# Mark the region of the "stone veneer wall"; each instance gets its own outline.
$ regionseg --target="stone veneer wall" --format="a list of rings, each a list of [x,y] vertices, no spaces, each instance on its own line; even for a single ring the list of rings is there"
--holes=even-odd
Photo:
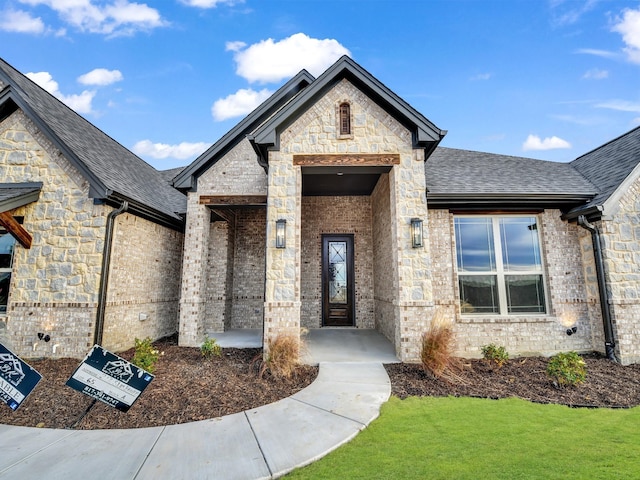
[[[400,327],[400,338],[395,347],[403,360],[418,359],[420,337],[432,315],[432,298],[429,257],[429,245],[419,249],[411,248],[409,220],[414,217],[426,219],[427,213],[423,150],[413,150],[411,133],[363,93],[345,79],[337,84],[280,134],[280,150],[269,152],[269,192],[267,218],[267,270],[265,323],[269,329],[265,333],[265,340],[279,333],[290,333],[300,328],[300,240],[301,218],[300,210],[301,178],[300,167],[293,167],[293,154],[382,153],[400,154],[400,164],[393,167],[389,175],[391,205],[391,233],[398,273],[398,301],[394,306],[394,320]],[[345,101],[350,103],[352,115],[352,135],[346,138],[338,134],[336,107]],[[275,234],[273,226],[278,218],[287,219],[287,249],[279,251],[274,247]]]
[[[83,357],[92,344],[105,231],[106,218],[112,207],[96,205],[88,197],[88,184],[80,174],[19,109],[0,124],[0,183],[43,182],[43,187],[38,201],[15,210],[11,214],[24,217],[24,227],[33,237],[32,247],[28,250],[16,243],[11,287],[7,314],[5,318],[7,334],[13,349],[22,357]],[[49,333],[51,340],[48,344],[37,340],[37,332]]]
[[[465,357],[479,357],[481,346],[493,343],[504,346],[511,355],[549,355],[568,350],[591,351],[599,347],[593,343],[600,337],[601,321],[597,292],[593,290],[594,273],[592,252],[585,240],[582,227],[562,221],[558,210],[548,210],[538,215],[549,310],[546,315],[515,315],[511,316],[461,315],[459,311],[459,292],[456,271],[456,257],[453,215],[446,210],[430,210],[428,225],[433,256],[433,280],[436,308],[444,310],[446,315],[454,319],[458,354]],[[577,333],[571,336],[565,334],[567,328],[575,325],[579,328]]]
[[[599,223],[602,235],[603,253],[614,327],[614,338],[616,342],[616,353],[622,363],[627,364],[640,362],[640,179],[636,179],[618,203],[616,212],[610,217]]]
[[[264,293],[265,283],[265,250],[266,210],[262,208],[253,208],[237,210],[234,263],[232,312],[229,324],[230,328],[262,328],[263,324]]]
[[[178,311],[181,277],[183,234],[128,213],[116,216],[105,315],[102,346],[113,351],[122,351],[134,346],[134,339],[150,337],[154,340],[175,333],[178,328]]]
[[[373,268],[375,320],[375,328],[395,345],[400,345],[400,330],[395,321],[395,307],[398,303],[398,291],[396,287],[398,280],[397,258],[393,249],[392,234],[389,174],[382,174],[371,196],[372,210],[372,225],[373,255],[374,263]]]
[[[374,314],[373,267],[373,248],[371,226],[371,202],[368,196],[316,196],[302,198],[302,258],[301,273],[302,277],[301,294],[302,307],[301,316],[301,326],[308,328],[319,328],[322,323],[322,234],[354,234],[355,294],[355,325],[359,328],[374,328],[375,324]]]

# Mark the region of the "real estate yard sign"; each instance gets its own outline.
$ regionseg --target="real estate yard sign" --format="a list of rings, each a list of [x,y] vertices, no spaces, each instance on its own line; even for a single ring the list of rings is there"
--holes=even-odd
[[[0,399],[15,411],[43,377],[39,373],[0,343]]]
[[[153,375],[99,346],[96,344],[66,383],[70,387],[119,410],[125,412],[132,406],[142,392],[150,383],[154,379]]]

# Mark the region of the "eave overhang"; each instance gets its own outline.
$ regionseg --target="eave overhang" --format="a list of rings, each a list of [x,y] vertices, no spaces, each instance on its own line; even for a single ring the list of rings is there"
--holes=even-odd
[[[278,109],[314,81],[314,77],[305,70],[303,70],[286,83],[264,102],[241,121],[174,178],[173,185],[176,189],[195,191],[197,187],[197,178],[220,158],[246,137],[254,129],[269,118]]]
[[[435,193],[427,192],[427,204],[430,209],[443,209],[476,211],[497,210],[513,211],[529,209],[559,209],[563,211],[568,211],[590,200],[594,195],[540,194],[478,193]]]

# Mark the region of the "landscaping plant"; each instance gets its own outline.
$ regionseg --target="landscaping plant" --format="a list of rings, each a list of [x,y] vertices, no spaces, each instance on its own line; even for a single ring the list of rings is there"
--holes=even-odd
[[[497,346],[492,343],[481,347],[481,351],[484,359],[490,362],[494,362],[500,368],[509,360],[509,356],[504,346]]]
[[[222,348],[217,342],[215,338],[210,338],[207,336],[204,341],[200,348],[202,356],[208,359],[214,356],[220,357],[222,353]]]
[[[559,385],[569,385],[573,386],[578,384],[584,382],[587,373],[586,369],[586,365],[583,359],[575,351],[565,353],[560,353],[550,358],[547,367],[547,374],[551,377],[556,380]]]
[[[131,362],[132,363],[150,373],[153,373],[156,364],[159,358],[160,352],[153,347],[152,340],[148,337],[143,340],[135,339],[135,349],[133,358]]]
[[[442,309],[438,309],[433,316],[431,323],[427,331],[422,335],[420,356],[422,365],[425,370],[432,373],[436,377],[441,377],[452,373],[452,371],[457,365],[455,357],[453,355],[455,341],[452,322],[449,318],[445,317]]]
[[[262,361],[259,373],[260,377],[268,370],[273,376],[278,377],[290,378],[293,374],[298,363],[302,340],[297,336],[290,334],[282,334],[267,340],[267,352],[265,357]]]

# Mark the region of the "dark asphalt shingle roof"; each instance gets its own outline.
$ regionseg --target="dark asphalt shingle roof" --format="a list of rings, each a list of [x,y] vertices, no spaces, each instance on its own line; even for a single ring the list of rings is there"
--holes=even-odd
[[[569,164],[519,157],[448,148],[438,147],[425,163],[427,189],[430,194],[497,194],[548,195],[569,195],[580,196],[597,194],[599,189],[590,182]]]
[[[603,204],[615,191],[640,162],[640,126],[629,132],[585,154],[571,162],[571,166],[577,170],[586,178],[599,187],[600,193],[583,208]]]
[[[42,183],[22,183],[8,184],[2,183],[0,186],[0,212],[5,212],[28,204],[37,200],[42,187]]]
[[[113,193],[118,194],[134,201],[145,207],[176,220],[182,220],[178,214],[186,212],[186,197],[168,184],[162,174],[37,85],[0,58],[0,82],[5,81],[4,89],[11,88],[14,95],[18,95],[38,118],[41,125],[49,128],[51,133],[75,156],[76,164],[92,185],[95,197],[108,198]]]

